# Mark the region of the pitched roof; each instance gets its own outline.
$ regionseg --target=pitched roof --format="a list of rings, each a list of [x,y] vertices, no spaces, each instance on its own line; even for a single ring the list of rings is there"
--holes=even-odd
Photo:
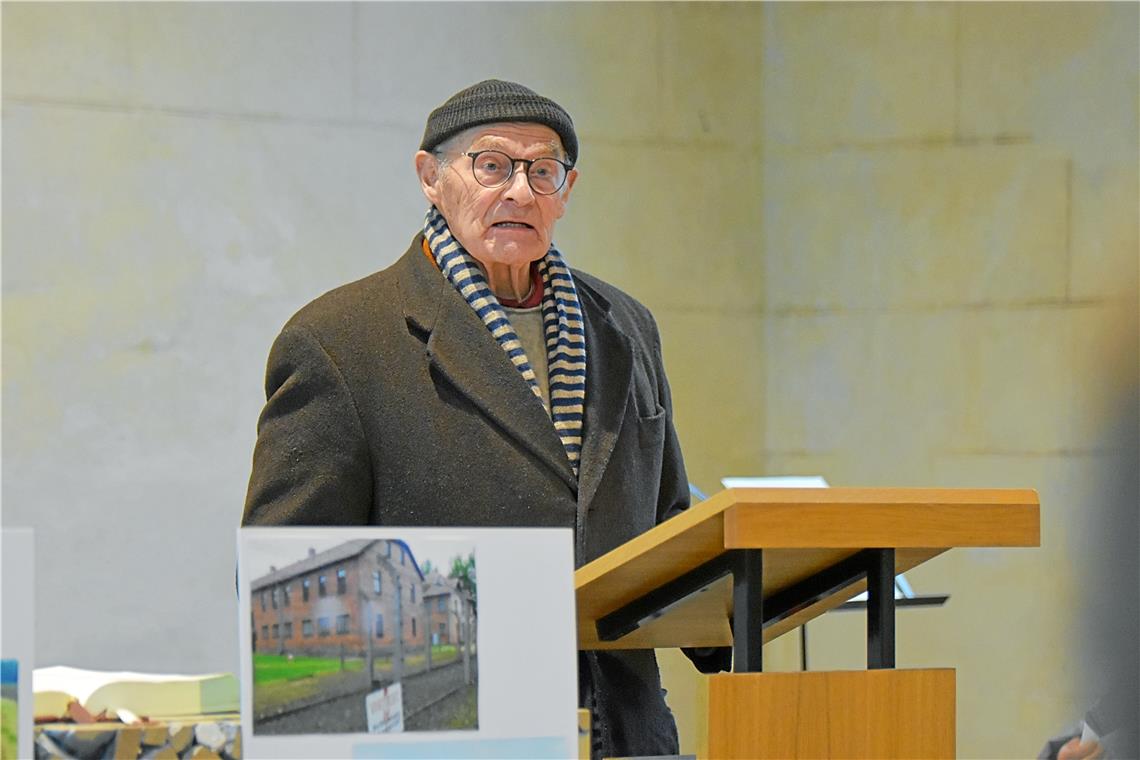
[[[459,593],[457,582],[453,579],[446,577],[435,571],[431,571],[425,578],[423,595],[424,597],[435,596],[454,593]]]
[[[369,546],[385,539],[355,539],[314,554],[255,579],[249,584],[252,592],[298,576],[333,563],[353,558],[364,552]],[[422,580],[423,574],[409,546],[403,540],[391,539],[391,543],[400,544],[412,559],[412,566]]]

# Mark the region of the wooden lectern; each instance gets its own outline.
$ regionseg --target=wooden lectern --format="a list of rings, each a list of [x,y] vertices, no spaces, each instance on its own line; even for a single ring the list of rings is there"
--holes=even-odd
[[[1039,546],[1039,499],[1033,490],[993,489],[826,488],[822,489],[727,489],[577,570],[576,577],[579,649],[733,646],[733,673],[709,676],[708,739],[702,758],[825,757],[910,758],[955,756],[955,683],[953,669],[894,670],[894,577],[952,547]],[[762,673],[761,645],[867,590],[868,671]]]

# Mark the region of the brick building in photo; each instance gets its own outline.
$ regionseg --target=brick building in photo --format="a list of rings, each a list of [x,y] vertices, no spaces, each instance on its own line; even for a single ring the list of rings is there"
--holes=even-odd
[[[462,617],[465,613],[461,592],[455,580],[433,571],[426,576],[423,586],[423,595],[425,599],[429,629],[433,645],[456,644],[462,642]]]
[[[258,578],[250,583],[253,651],[257,653],[334,656],[342,652],[352,655],[364,653],[369,635],[375,652],[392,651],[399,635],[405,648],[423,648],[428,629],[453,643],[458,640],[460,627],[439,627],[445,618],[437,609],[442,599],[446,610],[456,609],[455,619],[463,607],[458,591],[449,579],[438,577],[427,583],[411,550],[402,540],[375,540],[353,540],[319,553],[310,548],[308,557]],[[425,599],[425,590],[432,595]]]

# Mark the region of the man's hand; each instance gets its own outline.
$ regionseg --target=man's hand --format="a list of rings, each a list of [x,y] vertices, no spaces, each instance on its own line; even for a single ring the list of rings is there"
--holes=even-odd
[[[1061,747],[1057,756],[1057,760],[1096,760],[1104,754],[1104,746],[1094,740],[1081,741],[1079,737],[1074,737]]]

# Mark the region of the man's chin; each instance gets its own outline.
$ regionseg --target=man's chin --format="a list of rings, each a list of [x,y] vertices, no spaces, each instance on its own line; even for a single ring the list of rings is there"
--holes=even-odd
[[[512,267],[528,265],[532,262],[541,258],[547,250],[539,245],[529,245],[523,246],[514,244],[487,246],[481,255],[473,251],[469,251],[480,263],[504,265]]]

